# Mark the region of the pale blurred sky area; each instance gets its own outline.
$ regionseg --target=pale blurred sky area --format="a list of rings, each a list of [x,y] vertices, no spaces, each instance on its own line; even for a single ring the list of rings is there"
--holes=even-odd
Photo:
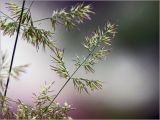
[[[75,90],[71,81],[62,92],[56,101],[62,103],[66,101],[77,109],[70,113],[73,118],[95,119],[98,118],[112,118],[114,119],[119,118],[123,119],[126,118],[149,119],[158,118],[159,110],[159,59],[159,18],[159,1],[91,1],[89,2],[84,2],[84,4],[91,4],[95,13],[91,15],[92,20],[84,22],[83,24],[79,25],[79,30],[75,29],[67,32],[62,26],[57,26],[54,38],[59,46],[65,49],[65,59],[67,68],[72,72],[74,70],[73,61],[72,61],[75,55],[84,56],[86,55],[86,51],[81,44],[85,37],[88,35],[98,27],[102,28],[103,26],[108,20],[118,25],[118,33],[115,40],[112,43],[112,50],[105,60],[95,66],[96,72],[93,74],[87,74],[81,70],[75,75],[85,77],[91,79],[99,79],[104,81],[103,90],[95,92],[91,92],[90,95],[85,94],[80,94]],[[50,69],[51,61],[50,55],[53,55],[48,49],[44,52],[42,48],[38,52],[33,46],[29,44],[20,37],[18,41],[17,48],[14,61],[14,65],[26,64],[30,64],[25,74],[22,75],[19,80],[11,79],[8,91],[8,97],[15,99],[20,99],[26,103],[31,104],[33,103],[32,94],[33,92],[37,93],[46,80],[48,83],[55,81],[53,88],[55,95],[65,81],[64,79],[60,79],[56,73]],[[57,9],[63,8],[67,9],[79,2],[73,1],[58,2],[52,1],[35,1],[32,6],[31,10],[34,21],[35,20],[51,16],[53,11]],[[15,36],[11,37],[1,35],[1,48],[3,52],[7,51],[10,62],[12,52],[15,39]],[[37,25],[45,29],[51,30],[51,25],[50,20]],[[7,14],[10,14],[5,7],[7,5],[3,4],[8,0],[0,0],[1,4],[1,10]],[[17,4],[21,5],[23,2],[14,0]],[[32,1],[27,1],[26,6],[30,5]]]

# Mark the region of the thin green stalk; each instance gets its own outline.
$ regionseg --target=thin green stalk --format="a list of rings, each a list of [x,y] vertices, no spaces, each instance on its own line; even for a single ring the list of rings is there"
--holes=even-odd
[[[27,15],[29,11],[31,18],[31,21],[32,19],[31,10],[30,10],[34,2],[34,0],[33,0],[30,5],[27,12],[26,11]],[[31,23],[32,28],[34,26],[32,21]]]
[[[45,18],[33,21],[35,24],[35,22],[39,22],[45,20],[52,19],[48,17],[46,18]]]
[[[34,0],[33,0],[30,5],[28,9],[27,14],[29,12],[34,2]]]
[[[47,111],[47,110],[58,96],[65,87],[67,84],[72,78],[79,69],[86,61],[92,54],[97,47],[99,43],[98,41],[97,44],[88,55],[85,59],[76,69],[68,79],[61,88],[53,99],[46,108],[43,113]]]
[[[33,23],[42,21],[51,19],[52,18],[48,17],[46,18],[45,18],[33,21]],[[56,22],[59,24],[64,25],[63,23],[57,20]]]
[[[1,10],[0,13],[7,17],[13,21],[16,22],[15,20],[3,12]]]

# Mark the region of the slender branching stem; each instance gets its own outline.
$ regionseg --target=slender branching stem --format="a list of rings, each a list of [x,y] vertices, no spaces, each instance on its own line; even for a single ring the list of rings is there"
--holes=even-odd
[[[80,68],[87,60],[92,54],[97,47],[99,43],[98,41],[97,44],[88,55],[84,60],[76,69],[67,80],[60,89],[53,99],[46,108],[43,113],[47,111],[47,110],[55,100],[59,95],[65,87],[67,84],[72,78],[75,74]]]
[[[17,104],[20,104],[20,100],[18,98],[17,101],[12,99],[13,98],[6,97],[6,98],[8,101],[9,103],[9,101]],[[31,108],[34,106],[28,105],[27,106]]]
[[[28,9],[27,14],[29,12],[34,2],[34,0],[33,0],[30,5]]]
[[[3,12],[1,10],[0,13],[2,14],[13,21],[16,22],[15,20]]]
[[[42,21],[51,19],[52,18],[48,17],[46,18],[45,18],[33,21],[33,23]]]
[[[51,18],[52,17],[47,17],[45,18],[33,21],[33,23],[34,23],[46,20],[50,20]],[[63,23],[57,20],[56,22],[59,24],[64,25]]]
[[[1,10],[0,13],[4,15],[4,17],[6,17],[13,21],[14,22],[18,24],[20,24],[18,22],[3,12]],[[24,24],[22,24],[20,25],[24,27]],[[24,31],[21,27],[20,29]]]

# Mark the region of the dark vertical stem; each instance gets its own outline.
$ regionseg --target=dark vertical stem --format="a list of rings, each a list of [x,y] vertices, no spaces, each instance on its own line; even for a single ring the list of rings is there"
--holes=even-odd
[[[10,65],[8,75],[6,86],[4,94],[4,99],[6,96],[7,92],[10,79],[11,72],[14,58],[15,53],[18,39],[20,30],[22,17],[24,9],[25,4],[25,0],[23,0],[22,8],[20,16],[19,25],[18,25],[16,37],[13,51]]]

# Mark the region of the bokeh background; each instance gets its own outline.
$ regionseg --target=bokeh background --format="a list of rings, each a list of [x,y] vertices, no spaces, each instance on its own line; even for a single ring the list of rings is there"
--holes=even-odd
[[[65,59],[67,68],[72,72],[74,70],[73,61],[74,55],[85,56],[86,52],[81,43],[84,39],[84,37],[88,35],[99,26],[102,28],[105,23],[109,21],[118,25],[118,33],[115,40],[112,43],[112,50],[111,54],[107,56],[106,60],[95,66],[96,72],[93,74],[87,74],[81,70],[75,75],[85,77],[91,79],[99,79],[104,81],[103,90],[95,92],[91,92],[90,95],[84,94],[79,94],[74,89],[72,82],[70,82],[58,98],[57,101],[61,103],[66,101],[76,109],[69,114],[74,118],[84,119],[103,118],[114,118],[112,119],[121,118],[136,118],[140,119],[158,118],[159,110],[159,72],[158,70],[159,66],[158,62],[159,48],[159,1],[88,1],[83,4],[92,4],[93,10],[96,13],[91,15],[92,20],[88,21],[78,26],[80,30],[75,29],[67,32],[62,26],[57,26],[54,39],[60,47],[64,48],[65,52]],[[38,51],[25,41],[19,39],[15,56],[14,65],[17,65],[29,63],[30,65],[25,74],[21,76],[20,80],[14,80],[12,79],[9,85],[8,96],[14,99],[20,99],[28,104],[33,104],[32,93],[37,93],[46,80],[48,83],[55,81],[53,88],[55,95],[65,81],[57,76],[55,72],[51,70],[49,65],[51,64],[50,57],[52,53],[48,50],[44,51],[41,49]],[[31,9],[34,21],[35,20],[47,17],[52,15],[53,10],[63,8],[67,9],[71,6],[79,3],[75,1],[35,1]],[[8,52],[8,60],[10,60],[15,38],[15,36],[11,37],[1,35],[1,49]],[[40,27],[51,30],[51,24],[48,20],[40,24],[36,24]],[[10,14],[5,7],[5,3],[8,0],[1,0],[1,10],[9,15]],[[21,1],[14,0],[17,4],[22,5]],[[30,5],[32,1],[27,1],[26,6]]]

